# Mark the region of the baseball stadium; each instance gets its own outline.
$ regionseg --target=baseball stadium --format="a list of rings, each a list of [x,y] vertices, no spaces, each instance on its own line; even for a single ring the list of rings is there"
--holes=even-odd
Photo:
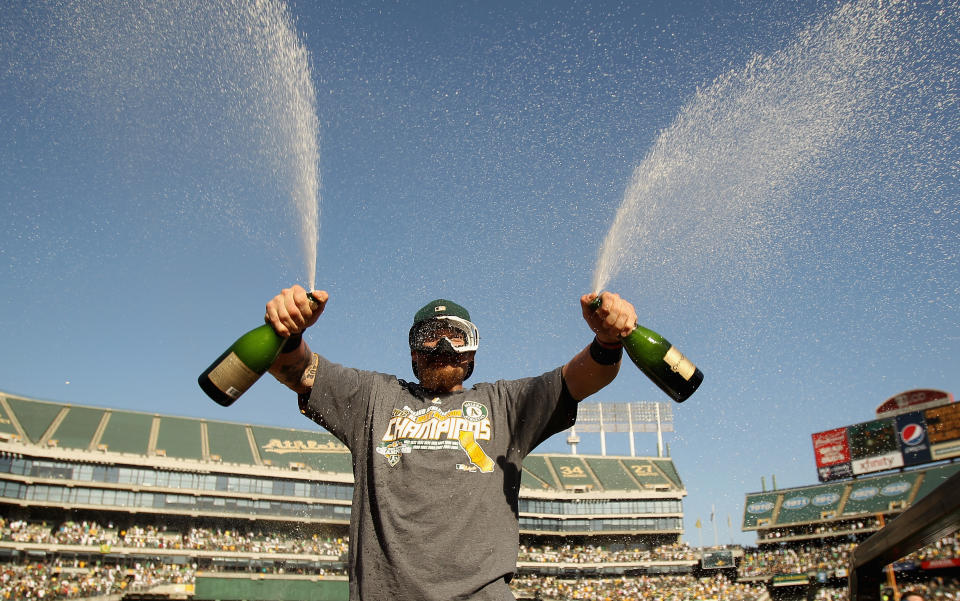
[[[351,455],[340,442],[322,430],[303,430],[66,404],[0,393],[0,595],[4,599],[71,599],[302,600],[331,601],[348,599],[346,563],[352,484]],[[958,464],[951,458],[846,478],[821,466],[821,482],[801,487],[746,493],[742,529],[757,532],[756,546],[692,547],[682,541],[685,486],[670,456],[643,457],[576,454],[577,432],[569,433],[573,453],[532,454],[524,461],[519,510],[521,540],[512,590],[518,599],[758,599],[846,599],[856,548],[921,501],[939,495],[954,506],[940,511],[950,533],[917,547],[885,568],[879,598],[892,599],[897,585],[921,587],[935,599],[957,599],[960,550],[955,533]],[[958,404],[948,401],[927,409],[924,437],[949,439]],[[931,442],[929,448],[950,455],[951,451]],[[589,411],[580,429],[590,432]],[[848,458],[858,472],[863,464]],[[936,511],[923,519],[936,522]]]
[[[1,329],[5,342],[0,374],[0,601],[960,601],[960,405],[951,391],[960,363],[960,0],[614,1],[17,0],[4,2],[0,28]],[[729,545],[719,538],[716,506],[726,515]],[[708,514],[714,540],[702,542]]]

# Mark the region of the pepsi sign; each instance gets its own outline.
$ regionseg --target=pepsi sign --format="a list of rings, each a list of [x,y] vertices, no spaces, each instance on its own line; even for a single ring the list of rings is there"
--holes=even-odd
[[[927,463],[932,460],[924,413],[919,411],[900,415],[895,417],[901,452],[903,457],[904,465],[909,466]]]
[[[924,427],[920,424],[910,423],[900,430],[900,434],[901,440],[906,447],[913,447],[923,442],[925,437]]]

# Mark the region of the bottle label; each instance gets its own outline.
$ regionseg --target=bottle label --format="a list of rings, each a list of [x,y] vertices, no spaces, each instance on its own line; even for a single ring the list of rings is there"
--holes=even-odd
[[[257,381],[259,375],[242,362],[236,354],[231,351],[209,374],[209,379],[216,387],[232,399],[236,399],[240,396]]]
[[[672,371],[679,374],[685,380],[689,381],[696,371],[696,366],[679,351],[675,346],[672,346],[665,355],[663,359],[670,367]]]

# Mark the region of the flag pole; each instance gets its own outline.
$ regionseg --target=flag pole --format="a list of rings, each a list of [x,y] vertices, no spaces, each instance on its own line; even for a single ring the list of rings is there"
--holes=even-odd
[[[719,547],[718,527],[715,518],[715,505],[711,505],[711,521],[713,525],[714,537],[714,547]]]

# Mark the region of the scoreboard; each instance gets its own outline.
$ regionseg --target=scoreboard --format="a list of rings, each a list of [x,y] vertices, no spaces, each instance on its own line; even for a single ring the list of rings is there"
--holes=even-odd
[[[934,459],[940,459],[960,455],[960,448],[956,443],[960,438],[960,405],[954,404],[925,411],[930,442],[933,447]]]
[[[899,411],[891,416],[813,434],[812,438],[819,479],[823,482],[908,466],[918,465],[949,458],[960,456],[960,403],[949,402],[943,405],[914,411]]]

